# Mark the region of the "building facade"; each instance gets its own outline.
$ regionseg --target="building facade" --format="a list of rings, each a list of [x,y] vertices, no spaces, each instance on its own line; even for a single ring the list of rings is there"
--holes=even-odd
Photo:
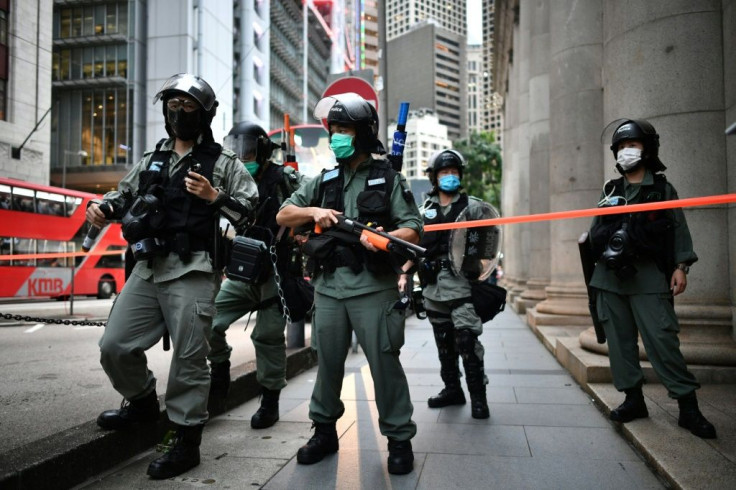
[[[656,2],[656,9],[642,3],[623,3],[612,0],[546,2],[539,0],[496,0],[494,88],[504,96],[504,142],[503,214],[508,216],[591,208],[598,202],[604,181],[617,177],[608,141],[602,141],[603,127],[620,117],[649,119],[660,135],[660,158],[668,168],[666,174],[681,198],[736,193],[736,137],[724,135],[725,128],[736,120],[736,4],[732,2],[690,3]],[[682,333],[682,353],[690,364],[736,366],[736,242],[736,207],[723,205],[684,209],[699,261],[691,268],[686,292],[674,299]],[[590,325],[586,291],[580,267],[577,239],[591,222],[587,220],[557,220],[552,222],[509,225],[504,234],[504,267],[510,302],[517,311],[526,311],[529,324],[535,328],[553,325]],[[605,354],[589,328],[580,333],[578,347]]]
[[[51,78],[52,66],[51,45],[52,5],[48,2],[30,2],[18,0],[0,0],[0,173],[4,176],[47,185],[49,178],[49,144],[51,121]]]
[[[399,107],[400,101],[409,101],[412,107],[427,107],[433,110],[441,123],[447,126],[449,139],[454,140],[467,138],[467,97],[466,44],[465,37],[443,29],[431,22],[426,22],[415,26],[409,31],[388,42],[387,50],[387,61],[390,68],[387,82],[390,88],[388,98],[388,107]]]
[[[460,36],[467,37],[467,9],[466,2],[453,0],[386,0],[386,22],[387,40],[390,41],[410,31],[418,23],[432,21],[448,31]]]

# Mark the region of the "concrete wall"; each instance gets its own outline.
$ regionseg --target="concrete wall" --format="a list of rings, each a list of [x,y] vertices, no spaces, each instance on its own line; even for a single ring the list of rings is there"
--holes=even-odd
[[[51,114],[44,116],[51,104],[51,74],[52,20],[53,10],[51,2],[40,0],[11,0],[10,5],[8,41],[9,45],[9,76],[7,94],[6,120],[0,122],[0,175],[48,185],[50,160],[49,154]],[[12,158],[11,147],[20,147],[29,135],[28,140],[23,148],[19,159]],[[34,133],[34,126],[44,118]]]

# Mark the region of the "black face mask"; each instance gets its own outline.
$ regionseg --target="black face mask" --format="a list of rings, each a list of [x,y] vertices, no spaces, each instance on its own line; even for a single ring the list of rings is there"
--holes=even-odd
[[[167,115],[168,122],[177,138],[186,141],[191,141],[196,139],[201,132],[202,123],[201,110],[196,110],[191,112],[187,112],[180,108],[178,111],[167,110]]]

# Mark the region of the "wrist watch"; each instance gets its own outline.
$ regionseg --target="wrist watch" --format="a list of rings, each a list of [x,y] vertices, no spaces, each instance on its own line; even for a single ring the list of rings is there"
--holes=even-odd
[[[686,264],[685,263],[681,263],[676,266],[677,269],[681,270],[686,274],[690,273],[689,272],[690,267]]]

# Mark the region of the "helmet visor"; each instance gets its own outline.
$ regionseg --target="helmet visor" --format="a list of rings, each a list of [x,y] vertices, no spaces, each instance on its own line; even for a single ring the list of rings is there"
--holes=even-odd
[[[224,138],[223,147],[232,151],[243,161],[248,160],[255,160],[257,156],[258,138],[252,135],[236,134],[234,135],[228,135]]]
[[[314,117],[319,120],[325,120],[329,119],[330,111],[337,102],[341,103],[349,119],[355,121],[369,121],[372,117],[372,113],[370,108],[370,104],[356,93],[348,92],[349,93],[338,94],[326,97],[322,99],[317,103],[313,112]]]
[[[199,102],[205,110],[209,112],[212,108],[215,102],[215,96],[214,92],[208,83],[201,78],[194,75],[184,73],[175,75],[167,80],[153,99],[154,104],[165,97],[168,92],[175,91],[186,93]]]

